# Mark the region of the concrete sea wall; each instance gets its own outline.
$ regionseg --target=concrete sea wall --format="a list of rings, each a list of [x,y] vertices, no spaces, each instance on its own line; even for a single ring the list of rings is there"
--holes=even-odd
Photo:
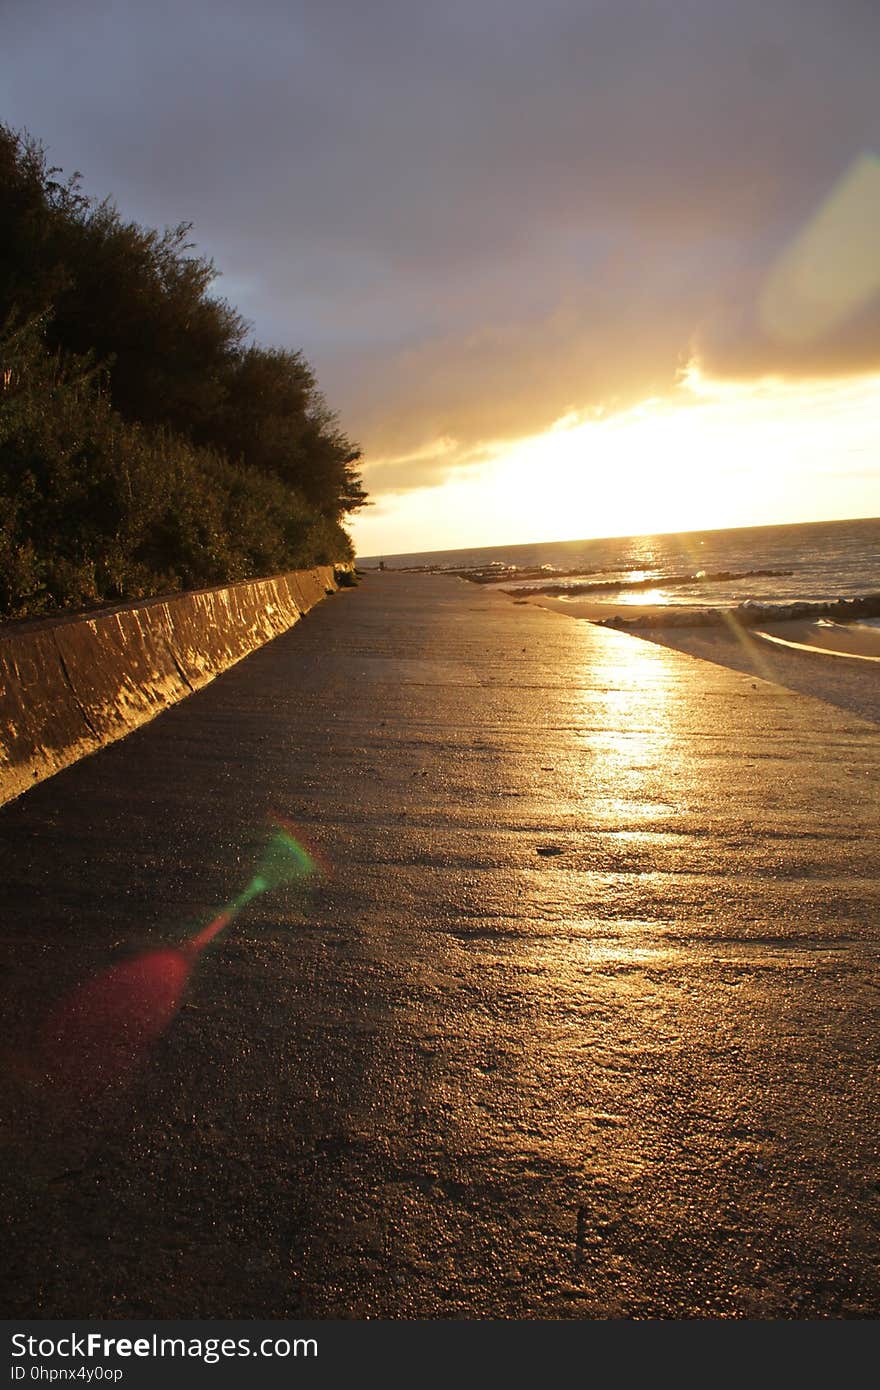
[[[0,634],[0,805],[83,756],[132,731],[293,625],[336,586],[333,567],[324,566],[272,578],[171,596],[91,614],[19,624]]]

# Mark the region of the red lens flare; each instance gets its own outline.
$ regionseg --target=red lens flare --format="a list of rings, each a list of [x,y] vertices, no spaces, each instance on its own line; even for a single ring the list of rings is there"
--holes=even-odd
[[[239,896],[181,946],[160,948],[113,965],[66,996],[49,1017],[42,1031],[37,1071],[53,1085],[67,1092],[71,1099],[85,1099],[124,1081],[138,1066],[154,1043],[165,1033],[178,1012],[197,961],[206,948],[231,926],[241,909],[260,894],[294,880],[313,880],[319,873],[318,863],[296,840],[289,825],[273,818],[273,830],[254,877]]]
[[[170,948],[151,952],[111,967],[70,994],[47,1021],[43,1034],[42,1059],[47,1078],[79,1097],[87,1096],[124,1078],[137,1064],[148,1047],[165,1031],[179,1008],[195,957],[186,949]]]

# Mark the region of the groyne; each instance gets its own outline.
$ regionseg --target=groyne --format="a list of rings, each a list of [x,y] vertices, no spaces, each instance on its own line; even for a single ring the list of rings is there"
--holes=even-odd
[[[175,595],[93,613],[16,624],[0,634],[0,804],[6,803],[43,779],[126,734],[201,687],[247,655],[290,628],[323,597],[337,588],[333,566],[322,566],[277,577]]]

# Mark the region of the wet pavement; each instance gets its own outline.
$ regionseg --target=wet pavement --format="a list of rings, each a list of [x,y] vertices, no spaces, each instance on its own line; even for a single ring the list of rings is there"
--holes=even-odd
[[[0,1013],[5,1069],[4,1313],[50,1317],[797,1317],[880,1316],[880,1193],[877,1120],[880,731],[851,714],[722,667],[440,577],[380,575],[323,603],[298,626],[147,727],[43,784],[0,812],[6,976]],[[39,1036],[60,1000],[112,962],[185,940],[248,883],[272,814],[289,819],[328,870],[311,894],[294,884],[260,895],[195,963],[180,1011],[127,1083],[96,1084],[85,1099],[45,1078]]]

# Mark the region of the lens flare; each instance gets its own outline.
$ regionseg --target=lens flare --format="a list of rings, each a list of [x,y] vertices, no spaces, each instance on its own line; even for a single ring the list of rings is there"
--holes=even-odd
[[[123,1081],[137,1067],[152,1044],[168,1029],[179,1009],[197,961],[206,948],[231,926],[241,910],[262,893],[296,882],[308,885],[321,875],[319,862],[297,839],[290,824],[276,819],[256,870],[244,891],[187,941],[178,946],[156,949],[110,967],[66,996],[49,1017],[42,1031],[39,1073],[74,1099],[85,1099]]]
[[[276,829],[269,839],[257,868],[255,877],[246,892],[251,891],[257,883],[263,885],[258,891],[275,888],[295,880],[308,880],[318,872],[319,866],[315,858],[294,835],[294,827],[283,822],[276,822]]]
[[[135,959],[115,965],[78,988],[53,1012],[44,1029],[42,1052],[43,1071],[49,1080],[80,1099],[123,1079],[133,1070],[150,1045],[162,1035],[176,1015],[192,970],[195,953],[185,947],[149,952]]]
[[[854,160],[818,210],[774,266],[762,292],[760,310],[763,326],[772,337],[787,343],[812,343],[826,336],[874,299],[880,289],[880,262],[877,255],[877,241],[880,228],[880,160],[874,153],[863,154]]]

